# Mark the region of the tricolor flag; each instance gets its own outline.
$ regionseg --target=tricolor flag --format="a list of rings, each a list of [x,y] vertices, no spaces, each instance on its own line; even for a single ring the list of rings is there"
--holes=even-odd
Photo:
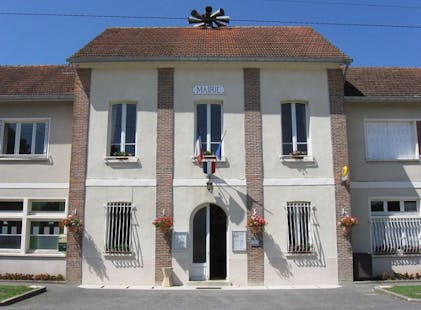
[[[199,164],[201,164],[203,159],[203,152],[201,146],[201,137],[199,136],[196,141],[195,146],[194,153],[194,157],[198,163]]]
[[[215,153],[216,156],[218,160],[221,160],[222,154],[222,142],[225,136],[226,132],[227,131],[225,131],[218,145],[218,147]]]
[[[216,162],[214,161],[207,161],[203,162],[203,172],[208,175],[214,174],[216,170]]]

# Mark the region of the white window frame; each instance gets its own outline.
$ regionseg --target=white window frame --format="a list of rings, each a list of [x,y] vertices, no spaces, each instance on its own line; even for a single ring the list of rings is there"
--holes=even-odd
[[[109,256],[114,256],[112,255],[123,256],[128,255],[130,256],[134,254],[133,243],[133,229],[134,213],[135,209],[132,202],[109,202],[104,206],[105,212],[105,222],[104,249],[103,254]],[[119,239],[120,235],[116,237],[109,234],[113,234],[114,225],[119,225],[119,222],[115,223],[115,218],[111,218],[112,214],[117,214],[115,210],[111,210],[120,208],[130,208],[128,221],[124,214],[122,215],[118,215],[117,218],[122,219],[124,225],[128,225],[128,232],[125,232],[123,237],[127,238],[129,239],[128,250],[117,248],[122,246],[119,244],[109,245],[108,243],[110,239]]]
[[[296,104],[304,104],[305,108],[306,118],[306,134],[307,138],[306,142],[307,146],[307,153],[304,157],[308,159],[312,159],[311,135],[310,130],[310,116],[309,105],[308,101],[300,100],[291,100],[293,101],[287,100],[289,101],[281,101],[280,106],[281,109],[280,114],[280,131],[281,149],[281,153],[280,157],[286,159],[293,157],[288,154],[284,154],[283,146],[282,133],[282,104],[291,104],[291,122],[292,140],[293,152],[298,150],[297,134],[296,117]]]
[[[206,129],[206,137],[201,137],[202,143],[206,142],[206,148],[203,152],[210,151],[211,149],[212,142],[211,139],[211,105],[220,105],[221,109],[221,117],[220,121],[221,125],[221,135],[220,139],[221,139],[224,131],[223,117],[224,113],[223,107],[224,108],[223,102],[219,101],[197,101],[195,104],[195,139],[194,143],[195,143],[197,138],[196,136],[198,124],[197,106],[200,105],[206,105],[207,128]],[[222,141],[221,144],[221,156],[224,157],[224,141]]]
[[[112,118],[112,110],[113,106],[118,105],[122,105],[121,121],[120,144],[120,152],[126,152],[126,145],[131,145],[134,143],[126,143],[126,132],[127,110],[127,105],[132,104],[136,106],[136,119],[135,136],[135,140],[134,144],[135,148],[134,154],[128,156],[132,157],[136,157],[138,150],[138,112],[137,114],[138,108],[138,103],[135,101],[126,101],[122,102],[113,102],[110,104],[109,123],[109,146],[107,150],[107,154],[106,159],[116,157],[111,154],[111,149],[113,144],[112,141],[112,131],[113,133],[112,125],[113,127]]]
[[[420,119],[406,119],[364,119],[364,125],[365,155],[366,161],[405,161],[420,160],[419,147],[418,142],[420,138],[417,135],[417,122],[421,121]],[[368,137],[367,133],[368,129],[368,123],[377,123],[381,124],[388,123],[410,123],[412,128],[411,132],[412,146],[414,150],[414,154],[413,154],[412,158],[370,158],[368,151]]]
[[[390,216],[403,216],[401,217],[410,216],[421,216],[421,209],[420,207],[421,201],[419,197],[370,197],[368,202],[369,208],[369,212],[371,217]],[[417,211],[411,212],[404,211],[404,201],[416,201]],[[391,201],[399,201],[400,207],[400,211],[387,211],[387,202]],[[383,211],[371,211],[371,201],[383,201]]]
[[[45,198],[41,197],[32,198],[12,197],[14,198],[0,197],[0,201],[16,201],[23,202],[23,211],[6,211],[4,212],[0,211],[0,221],[22,221],[21,242],[20,249],[0,249],[0,256],[6,256],[11,254],[16,255],[29,256],[33,255],[38,256],[55,256],[64,257],[66,253],[62,253],[57,250],[40,249],[30,250],[30,238],[33,234],[30,230],[31,222],[59,222],[66,218],[66,215],[68,211],[68,203],[66,198],[58,197],[49,197]],[[48,212],[44,211],[40,212],[35,212],[31,211],[31,205],[32,201],[59,201],[65,203],[65,210],[61,212]],[[67,228],[64,229],[64,234],[67,234]]]
[[[48,158],[49,154],[49,146],[50,128],[51,118],[0,118],[0,158],[19,159],[44,158]],[[32,143],[31,150],[31,154],[19,154],[20,147],[21,125],[24,123],[32,123],[33,126],[31,142],[36,140],[36,130],[35,123],[44,123],[46,128],[45,127],[44,145],[43,150],[43,154],[35,154],[36,143]],[[5,123],[16,123],[16,134],[15,139],[14,154],[3,154],[4,140],[3,142],[4,137]]]

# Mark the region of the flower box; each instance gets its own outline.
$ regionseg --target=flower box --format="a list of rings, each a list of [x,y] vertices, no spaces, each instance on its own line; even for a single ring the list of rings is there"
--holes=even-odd
[[[294,151],[289,154],[292,157],[290,158],[297,159],[302,159],[306,157],[307,156],[307,152],[301,151]]]

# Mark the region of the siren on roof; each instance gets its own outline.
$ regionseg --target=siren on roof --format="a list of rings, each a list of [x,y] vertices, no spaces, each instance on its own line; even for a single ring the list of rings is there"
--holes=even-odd
[[[205,14],[201,15],[195,10],[191,11],[191,15],[188,19],[189,24],[194,24],[194,27],[201,27],[205,29],[210,27],[215,29],[216,28],[227,26],[229,22],[230,18],[229,16],[225,16],[224,10],[222,8],[212,13],[212,7],[208,5],[205,9]]]

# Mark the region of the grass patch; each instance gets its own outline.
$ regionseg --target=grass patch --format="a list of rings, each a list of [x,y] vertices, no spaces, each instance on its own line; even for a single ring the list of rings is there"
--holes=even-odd
[[[0,302],[1,302],[7,299],[21,294],[30,291],[34,289],[28,286],[20,286],[4,285],[0,285]]]
[[[408,297],[408,298],[421,299],[421,285],[414,285],[412,286],[394,286],[390,288],[387,288],[387,290],[391,291],[398,294]]]

